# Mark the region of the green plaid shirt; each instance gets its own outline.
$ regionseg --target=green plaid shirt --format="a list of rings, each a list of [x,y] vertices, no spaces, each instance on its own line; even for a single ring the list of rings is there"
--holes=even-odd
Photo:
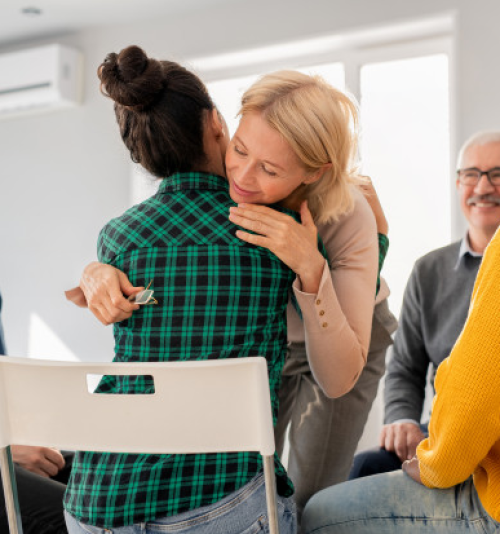
[[[234,204],[229,197],[227,181],[219,176],[199,173],[174,174],[161,182],[158,193],[107,224],[101,232],[98,244],[99,259],[126,272],[132,284],[146,286],[151,282],[158,305],[142,306],[131,318],[114,326],[116,361],[169,361],[202,360],[262,355],[267,359],[274,421],[278,411],[278,392],[286,348],[286,305],[294,274],[276,256],[265,249],[249,245],[235,237],[236,226],[228,220],[229,207]],[[158,455],[79,452],[75,458],[64,501],[65,509],[82,522],[104,528],[114,528],[177,514],[216,502],[243,486],[262,470],[259,453],[241,453],[178,455]],[[147,377],[104,377],[98,388],[100,392],[128,393],[151,392]],[[277,492],[286,496],[293,494],[293,486],[276,456]]]
[[[380,276],[383,265],[388,251],[389,245],[389,241],[388,236],[384,234],[378,233],[379,256],[378,269],[377,281],[376,286],[376,294],[378,294],[380,287]]]

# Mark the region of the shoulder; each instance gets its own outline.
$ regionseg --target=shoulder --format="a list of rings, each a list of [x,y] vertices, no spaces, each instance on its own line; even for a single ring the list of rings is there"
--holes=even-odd
[[[453,269],[457,263],[461,241],[457,241],[449,245],[435,249],[422,256],[415,262],[414,271],[417,272],[424,272],[433,271],[437,269],[443,270],[444,269]]]
[[[318,225],[318,232],[324,243],[329,248],[328,244],[334,245],[338,251],[346,246],[362,247],[370,243],[377,245],[377,234],[375,218],[371,209],[363,194],[354,186],[352,193],[354,200],[354,205],[353,209],[338,220],[333,222]]]
[[[468,299],[471,293],[456,290],[464,284],[472,283],[476,275],[476,270],[457,272],[456,268],[459,256],[460,245],[460,241],[451,244],[431,251],[417,260],[414,265],[409,278],[405,294],[405,298],[409,297],[409,294],[416,295],[421,295],[417,298],[428,300],[430,302],[436,302],[437,294],[441,295],[450,293],[457,295],[467,295]]]
[[[118,255],[129,248],[129,245],[132,240],[136,245],[142,240],[143,229],[145,232],[149,226],[145,223],[151,213],[155,213],[155,197],[152,197],[128,209],[121,215],[112,219],[105,224],[99,233],[98,244],[98,252],[99,260],[105,262]]]

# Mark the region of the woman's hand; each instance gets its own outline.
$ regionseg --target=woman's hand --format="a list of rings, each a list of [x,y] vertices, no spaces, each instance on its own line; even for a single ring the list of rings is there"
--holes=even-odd
[[[377,228],[377,232],[380,234],[388,235],[388,222],[385,216],[383,209],[376,191],[371,180],[368,176],[363,176],[368,182],[359,186],[361,190],[369,204],[372,210],[375,217]]]
[[[317,294],[324,267],[325,259],[319,251],[317,244],[317,230],[305,200],[301,205],[300,211],[302,224],[298,223],[291,217],[265,206],[250,204],[241,204],[237,207],[231,207],[229,218],[232,222],[256,234],[252,234],[240,230],[236,231],[236,236],[246,242],[266,248],[272,252],[287,265],[300,277],[303,291],[307,293]]]
[[[127,319],[132,315],[133,311],[139,309],[139,305],[132,303],[126,298],[144,289],[144,287],[134,287],[123,272],[110,265],[103,264],[98,262],[91,262],[84,270],[80,283],[80,287],[83,292],[87,302],[88,307],[102,324],[107,325]]]

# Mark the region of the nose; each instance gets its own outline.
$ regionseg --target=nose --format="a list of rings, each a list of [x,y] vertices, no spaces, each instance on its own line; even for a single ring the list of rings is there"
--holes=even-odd
[[[487,175],[486,174],[482,174],[479,180],[474,189],[475,193],[478,194],[483,194],[491,193],[495,189],[494,187],[490,182]]]
[[[238,167],[236,174],[236,178],[240,185],[244,185],[248,186],[248,185],[253,183],[254,179],[253,164],[251,161],[248,161]]]

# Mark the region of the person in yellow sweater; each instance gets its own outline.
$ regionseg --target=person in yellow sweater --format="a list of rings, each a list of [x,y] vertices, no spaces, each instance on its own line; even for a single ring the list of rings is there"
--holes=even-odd
[[[304,534],[368,534],[445,533],[476,532],[485,534],[500,531],[500,264],[500,234],[498,230],[486,250],[474,287],[467,322],[450,355],[439,367],[435,382],[436,392],[429,427],[429,436],[418,445],[415,457],[403,464],[403,472],[386,473],[355,480],[323,490],[310,500],[304,512],[302,525]]]

